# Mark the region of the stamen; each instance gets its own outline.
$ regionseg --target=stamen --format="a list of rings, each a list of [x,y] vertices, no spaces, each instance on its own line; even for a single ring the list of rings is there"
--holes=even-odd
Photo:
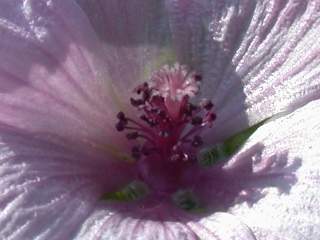
[[[196,111],[198,109],[197,106],[193,105],[195,104],[190,103],[189,102],[185,108],[184,107],[183,113],[187,116],[192,116],[194,111]]]
[[[193,118],[191,122],[192,125],[200,125],[204,122],[203,121],[202,117],[198,116],[197,116]]]
[[[209,111],[213,108],[214,105],[213,104],[210,100],[206,99],[204,99],[200,102],[200,106],[206,110]]]
[[[130,101],[132,106],[137,107],[142,105],[146,102],[144,100],[140,99],[138,99],[130,98]]]
[[[200,147],[203,143],[203,141],[201,137],[197,135],[193,138],[192,145],[194,147]]]
[[[177,171],[170,175],[175,179],[179,179],[179,175],[183,168],[197,163],[198,148],[204,144],[200,135],[202,130],[207,127],[211,127],[216,116],[212,110],[214,106],[210,100],[204,99],[198,104],[191,103],[190,99],[198,93],[202,76],[186,70],[187,68],[176,63],[173,67],[165,66],[152,75],[150,84],[145,82],[136,87],[133,92],[138,95],[130,98],[130,103],[138,112],[138,118],[129,118],[122,111],[117,114],[118,121],[115,128],[119,131],[131,131],[126,134],[127,139],[131,141],[139,140],[139,145],[133,146],[131,152],[132,157],[142,164],[147,164],[147,167],[143,167],[140,174],[142,179],[147,182],[154,177],[152,173],[146,173],[147,169],[153,169],[158,172],[166,166],[171,166],[163,172],[163,176],[167,176],[172,171]]]
[[[125,121],[126,119],[125,114],[123,112],[119,112],[117,115],[117,117],[120,121],[121,120]]]
[[[202,76],[199,74],[195,74],[194,77],[195,80],[199,82],[202,81]]]
[[[213,122],[216,118],[216,114],[212,112],[208,112],[205,118],[206,121],[209,122]]]
[[[116,129],[119,131],[123,131],[126,127],[126,123],[122,121],[119,121],[116,125]]]

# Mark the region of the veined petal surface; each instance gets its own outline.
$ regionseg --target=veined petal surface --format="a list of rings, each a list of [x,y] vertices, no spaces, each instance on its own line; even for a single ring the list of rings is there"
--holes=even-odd
[[[119,206],[115,208],[103,206],[98,207],[83,225],[76,239],[98,239],[105,240],[109,239],[118,240],[173,240],[177,239],[186,240],[230,240],[234,239],[245,240],[255,240],[254,236],[250,229],[242,223],[235,217],[226,213],[216,213],[213,218],[206,218],[200,219],[180,210],[171,204],[162,203],[151,207],[143,207],[143,205],[133,208],[128,207],[130,206],[120,208]]]
[[[320,167],[319,163],[320,149],[319,135],[320,131],[320,121],[318,115],[320,108],[320,101],[318,100],[310,103],[288,115],[268,122],[254,133],[242,149],[231,158],[222,168],[218,166],[213,168],[203,175],[203,179],[199,183],[198,190],[212,211],[222,209],[236,216],[251,229],[259,240],[270,239],[286,239],[295,240],[304,239],[308,240],[320,238],[320,216],[319,212],[320,202],[318,198],[319,192]]]
[[[117,110],[114,100],[109,92],[110,78],[104,69],[99,42],[86,17],[78,6],[72,1],[56,0],[52,1],[46,0],[2,0],[0,4],[0,104],[1,109],[0,116],[1,121],[10,125],[36,132],[48,132],[71,138],[90,142],[90,137],[95,136],[95,141],[112,136],[114,115]]]
[[[122,141],[115,136],[113,119],[118,109],[115,104],[116,99],[109,93],[110,75],[104,70],[103,57],[100,53],[101,45],[82,10],[73,1],[53,0],[2,0],[0,4],[0,170],[1,211],[0,218],[0,235],[6,239],[70,239],[74,233],[84,220],[103,193],[114,190],[126,183],[131,176],[130,166],[114,159],[114,151],[110,143],[116,144]]]
[[[215,126],[210,134],[220,139],[245,127],[261,121],[279,112],[290,109],[295,109],[311,100],[319,98],[320,76],[319,78],[320,46],[318,39],[320,34],[320,0],[274,0],[268,1],[258,0],[254,1],[246,0],[216,1],[207,0],[203,1],[189,0],[166,0],[169,13],[174,43],[183,62],[188,62],[194,67],[199,69],[204,75],[204,85],[203,94],[212,99],[216,106],[218,119]]]
[[[126,168],[112,165],[107,161],[94,161],[94,157],[84,148],[75,152],[71,150],[59,139],[48,139],[39,134],[32,134],[0,123],[0,209],[0,238],[11,240],[24,239],[28,240],[41,239],[70,239],[93,209],[95,204],[104,192],[118,187],[125,183],[126,177],[122,175]]]
[[[287,170],[278,174],[291,172],[290,164],[294,165],[299,160],[302,164],[297,170],[297,182],[291,186],[289,195],[274,193],[275,188],[256,185],[256,190],[265,189],[263,198],[253,201],[251,208],[244,203],[229,205],[229,211],[238,218],[222,214],[208,216],[197,221],[174,211],[168,206],[151,214],[128,209],[126,214],[108,207],[93,207],[102,192],[115,186],[109,179],[119,185],[124,179],[120,173],[124,173],[120,165],[103,161],[110,155],[97,151],[105,149],[102,143],[121,141],[113,133],[113,116],[122,106],[121,99],[137,81],[144,80],[152,70],[165,63],[177,60],[203,72],[204,78],[204,96],[212,98],[216,104],[218,115],[214,138],[223,138],[245,126],[262,120],[283,110],[292,110],[319,96],[319,80],[317,66],[319,62],[319,0],[296,1],[292,0],[268,1],[204,1],[184,0],[152,1],[92,1],[94,5],[79,0],[82,10],[73,1],[53,0],[2,0],[0,4],[0,121],[0,142],[1,204],[4,211],[0,214],[1,234],[8,239],[69,239],[88,216],[78,235],[79,238],[96,237],[104,239],[126,239],[130,233],[133,239],[196,239],[200,237],[206,239],[255,239],[253,233],[260,239],[316,239],[320,237],[317,209],[319,208],[317,180],[319,176],[317,168],[319,124],[316,114],[320,107],[319,102],[314,102],[287,116],[267,124],[253,136],[244,148],[224,167],[225,171],[233,174],[252,163],[252,167],[245,174],[268,176],[273,166]],[[256,183],[248,175],[242,183],[252,188]],[[203,187],[204,196],[210,201],[213,194]],[[258,153],[256,163],[245,152]],[[102,3],[101,12],[94,16],[98,3]],[[230,182],[225,181],[222,188],[227,190]],[[43,191],[38,185],[49,186],[47,191]],[[278,177],[270,181],[278,187]],[[236,181],[245,175],[232,175]],[[210,228],[209,233],[203,230],[203,226]],[[222,232],[228,222],[231,226]],[[108,176],[110,172],[117,175]]]
[[[97,33],[107,53],[106,59],[106,67],[112,78],[116,92],[120,92],[119,97],[127,96],[139,82],[149,81],[153,71],[157,70],[165,64],[172,64],[177,60],[176,56],[176,52],[173,48],[167,10],[163,1],[153,0],[133,0],[129,1],[123,0],[76,0],[88,17],[92,26]],[[128,96],[125,100],[127,102]]]

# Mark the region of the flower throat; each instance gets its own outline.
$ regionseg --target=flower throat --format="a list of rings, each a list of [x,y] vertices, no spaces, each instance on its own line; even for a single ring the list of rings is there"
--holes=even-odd
[[[150,83],[145,82],[135,88],[134,91],[136,97],[130,99],[131,105],[136,109],[139,114],[139,118],[129,118],[122,111],[117,114],[118,121],[115,128],[120,132],[126,132],[126,136],[128,140],[135,141],[131,150],[132,157],[136,160],[138,168],[138,178],[154,189],[161,192],[169,192],[174,191],[182,184],[181,181],[184,171],[197,163],[197,157],[199,149],[203,143],[201,136],[202,130],[211,126],[216,117],[215,113],[212,111],[213,105],[211,101],[202,98],[199,104],[190,103],[190,99],[199,93],[199,89],[202,79],[201,75],[188,71],[185,66],[175,64],[173,67],[165,66],[152,75]]]

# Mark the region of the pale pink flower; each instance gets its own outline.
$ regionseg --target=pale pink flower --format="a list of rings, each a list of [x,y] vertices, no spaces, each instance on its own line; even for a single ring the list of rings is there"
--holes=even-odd
[[[122,239],[202,239],[283,240],[320,239],[319,186],[320,121],[319,117],[320,59],[320,0],[219,0],[0,0],[0,239]],[[159,137],[141,136],[141,130],[127,137],[143,141],[142,146],[149,148],[156,141],[158,148],[163,150],[165,146],[176,146],[164,160],[158,150],[151,149],[152,161],[146,155],[145,149],[130,153],[133,143],[115,129],[123,130],[138,119],[136,107],[143,111],[144,104],[152,104],[160,111],[150,113],[144,121],[163,120],[168,116],[170,122],[150,129],[162,130],[169,126],[178,136],[172,137],[169,132],[161,131]],[[273,116],[252,135],[244,145],[227,160],[206,168],[197,165],[198,148],[203,140],[206,147],[216,145],[235,133]],[[120,189],[137,178],[144,180],[150,189],[149,196],[135,201],[121,203],[102,200],[103,195]],[[182,190],[190,191],[205,208],[203,212],[186,211],[180,208],[173,199]],[[190,101],[200,102],[202,113],[187,112]],[[138,85],[147,96],[141,103],[132,92]],[[174,143],[159,144],[167,135]],[[187,113],[191,114],[188,122],[182,123]],[[184,131],[193,131],[184,139]],[[152,79],[148,86],[140,85]]]

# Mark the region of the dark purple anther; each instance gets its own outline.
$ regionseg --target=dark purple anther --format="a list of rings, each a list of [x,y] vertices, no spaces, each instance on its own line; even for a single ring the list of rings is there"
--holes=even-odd
[[[126,135],[127,139],[132,140],[137,139],[139,136],[138,132],[133,132],[129,133]]]
[[[192,141],[192,146],[195,147],[201,147],[199,146],[203,145],[203,141],[201,137],[197,135],[195,136],[194,137]]]
[[[135,92],[138,94],[140,94],[144,92],[144,91],[148,91],[149,89],[148,83],[146,82],[143,83],[134,89],[134,93]]]
[[[194,111],[197,110],[197,106],[193,105],[195,104],[189,103],[188,103],[185,108],[184,111],[184,113],[188,116],[192,116]]]
[[[210,111],[213,107],[214,106],[212,102],[210,100],[204,99],[205,100],[201,101],[200,106],[201,104],[201,107],[208,111]]]
[[[198,74],[195,74],[194,77],[194,79],[198,82],[202,81],[202,75]]]
[[[200,125],[204,122],[203,121],[202,117],[198,116],[196,116],[192,118],[191,124],[194,125]]]
[[[216,118],[216,114],[212,112],[209,112],[206,116],[206,120],[209,122],[213,122]]]
[[[135,107],[138,107],[145,104],[145,101],[141,99],[138,99],[130,98],[131,105]]]
[[[123,112],[119,112],[117,115],[117,118],[120,120],[126,120],[125,114]]]
[[[119,131],[123,131],[125,129],[126,123],[125,122],[120,120],[116,125],[116,129]]]

